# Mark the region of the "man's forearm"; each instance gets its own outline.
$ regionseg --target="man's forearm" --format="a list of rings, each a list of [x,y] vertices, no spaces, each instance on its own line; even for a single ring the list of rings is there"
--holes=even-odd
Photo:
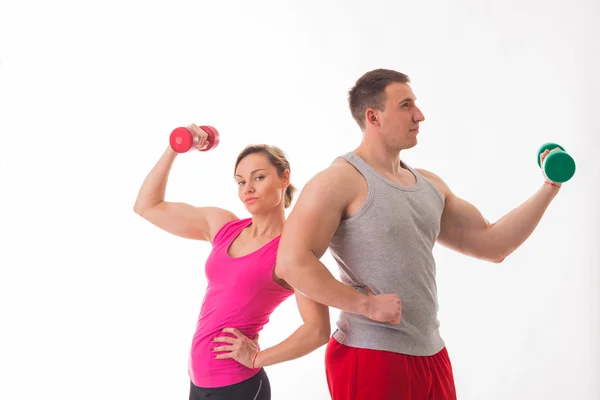
[[[345,311],[357,314],[366,315],[368,311],[368,296],[337,280],[319,260],[315,255],[311,253],[298,262],[294,260],[283,261],[280,275],[284,280],[301,293],[307,297],[319,303]]]
[[[504,259],[518,248],[534,231],[551,202],[557,194],[560,188],[545,183],[537,192],[521,205],[507,214],[488,228],[488,237],[486,242],[491,244],[490,249],[490,256],[498,260]]]

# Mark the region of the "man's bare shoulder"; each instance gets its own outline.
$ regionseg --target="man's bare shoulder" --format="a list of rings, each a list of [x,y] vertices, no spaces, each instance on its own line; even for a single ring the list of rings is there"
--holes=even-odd
[[[420,168],[414,168],[418,172],[435,186],[445,199],[451,194],[450,188],[448,186],[440,176],[428,170]]]
[[[322,170],[313,177],[310,182],[314,182],[320,185],[332,185],[336,187],[350,183],[360,175],[354,167],[349,162],[342,158],[337,158],[329,166]]]
[[[303,197],[316,197],[325,200],[334,198],[343,204],[347,204],[355,196],[357,188],[357,182],[361,177],[357,170],[348,162],[342,158],[338,158],[325,168],[312,177],[303,188],[298,201],[300,202]]]
[[[334,168],[335,172],[343,175],[343,178],[354,183],[357,183],[357,181],[363,181],[365,180],[361,172],[359,172],[355,166],[345,159],[340,157],[332,162],[330,168]]]

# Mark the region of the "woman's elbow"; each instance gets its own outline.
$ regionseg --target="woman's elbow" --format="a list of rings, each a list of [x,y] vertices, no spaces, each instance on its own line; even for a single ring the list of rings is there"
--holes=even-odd
[[[324,345],[328,343],[330,339],[331,335],[330,329],[326,330],[328,331],[322,331],[319,337],[318,344],[319,342],[319,347]]]
[[[315,342],[317,345],[317,347],[321,347],[323,345],[327,344],[330,339],[331,333],[331,328],[329,323],[325,324],[321,324],[313,328],[314,338]]]
[[[134,204],[133,209],[134,213],[142,217],[144,217],[144,215],[148,208],[150,208],[150,205],[146,202],[138,198]]]
[[[140,216],[142,216],[143,212],[143,208],[139,205],[136,203],[135,205],[134,203],[133,209],[134,213]]]

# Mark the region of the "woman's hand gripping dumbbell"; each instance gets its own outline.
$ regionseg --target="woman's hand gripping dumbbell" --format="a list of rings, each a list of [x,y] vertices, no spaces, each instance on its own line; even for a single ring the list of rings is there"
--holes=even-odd
[[[197,126],[196,124],[192,124],[187,127],[179,127],[173,130],[170,136],[170,145],[173,150],[178,153],[184,153],[195,150],[202,151],[207,151],[216,148],[219,143],[219,133],[213,126]]]

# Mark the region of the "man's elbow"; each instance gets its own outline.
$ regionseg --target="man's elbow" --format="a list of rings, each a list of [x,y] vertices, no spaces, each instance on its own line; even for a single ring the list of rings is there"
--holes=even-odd
[[[486,254],[481,257],[480,258],[484,260],[495,264],[499,264],[503,262],[508,256],[511,253],[502,253],[497,252],[493,253],[490,253]]]
[[[499,248],[496,246],[485,245],[487,246],[473,246],[469,248],[465,248],[461,249],[463,254],[473,257],[480,260],[496,264],[500,264],[511,254],[513,250],[508,248]]]
[[[504,248],[502,251],[498,251],[493,254],[493,257],[491,257],[491,262],[498,264],[503,263],[507,257],[508,258],[518,247],[519,246],[515,247],[511,246],[511,247]]]
[[[505,255],[488,253],[466,253],[464,254],[474,258],[482,261],[491,263],[498,264],[502,263],[504,261],[506,257]]]
[[[292,275],[292,271],[291,271],[293,263],[291,261],[288,257],[284,257],[278,256],[277,259],[275,269],[275,273],[278,277],[291,284]]]
[[[294,284],[297,280],[300,270],[302,266],[302,257],[296,252],[291,252],[280,248],[276,263],[276,272],[277,276],[289,283],[290,285],[294,286]]]

